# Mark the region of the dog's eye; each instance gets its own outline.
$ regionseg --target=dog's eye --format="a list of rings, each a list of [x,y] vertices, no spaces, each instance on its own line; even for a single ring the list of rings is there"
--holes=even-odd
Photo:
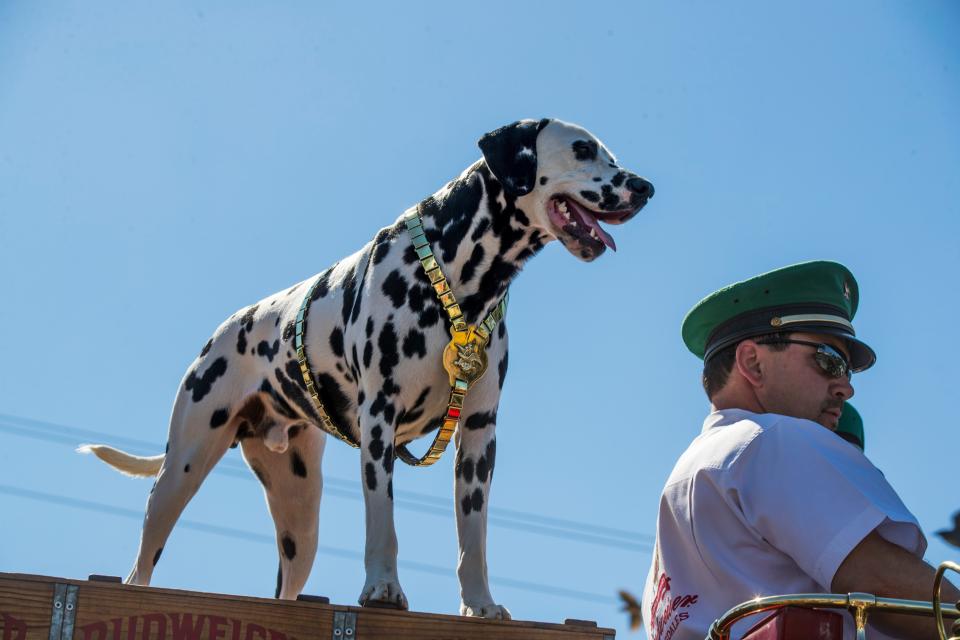
[[[577,140],[572,143],[572,149],[577,160],[584,161],[592,161],[597,158],[598,150],[597,142],[584,140]]]

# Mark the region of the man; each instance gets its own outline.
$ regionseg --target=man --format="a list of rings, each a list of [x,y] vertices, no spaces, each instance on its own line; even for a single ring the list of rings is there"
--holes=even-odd
[[[704,361],[703,384],[712,406],[702,431],[678,461],[663,490],[657,524],[657,543],[643,596],[643,615],[650,640],[701,640],[712,622],[733,606],[760,596],[795,593],[866,592],[885,597],[930,600],[934,570],[921,559],[927,544],[917,522],[881,474],[861,453],[832,433],[853,390],[850,375],[874,365],[875,352],[855,335],[851,322],[858,307],[858,285],[849,270],[834,262],[810,262],[789,266],[727,287],[700,301],[685,318],[681,334],[688,348]],[[870,621],[891,635],[912,640],[937,637],[933,620],[872,614]],[[956,601],[960,592],[946,584],[945,601]]]

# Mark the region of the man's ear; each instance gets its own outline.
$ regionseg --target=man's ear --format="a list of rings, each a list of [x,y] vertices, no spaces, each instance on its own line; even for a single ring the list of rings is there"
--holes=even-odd
[[[759,387],[763,385],[763,375],[761,363],[761,354],[757,344],[752,340],[747,339],[739,343],[736,349],[735,364],[738,373],[754,388]]]
[[[551,120],[543,119],[539,121],[531,120],[521,120],[487,133],[479,139],[478,145],[483,154],[484,160],[493,174],[502,184],[506,193],[515,197],[528,194],[534,187],[537,170],[537,161],[536,140],[539,133]]]

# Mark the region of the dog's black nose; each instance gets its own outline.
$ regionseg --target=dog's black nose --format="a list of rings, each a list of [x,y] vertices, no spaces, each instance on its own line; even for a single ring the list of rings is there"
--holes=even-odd
[[[644,198],[649,198],[653,196],[654,192],[654,187],[650,182],[640,177],[636,176],[626,180],[626,187],[632,192],[638,196]]]

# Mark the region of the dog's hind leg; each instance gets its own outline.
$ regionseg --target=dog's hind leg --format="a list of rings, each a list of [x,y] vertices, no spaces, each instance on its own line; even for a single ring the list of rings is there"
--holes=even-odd
[[[279,559],[279,565],[275,597],[282,599],[295,599],[301,592],[310,574],[317,549],[319,509],[322,490],[321,462],[327,435],[314,426],[283,425],[274,428],[288,429],[289,445],[282,453],[271,451],[260,438],[249,438],[242,440],[243,457],[263,486],[269,509],[275,524]]]
[[[183,510],[209,472],[229,447],[235,436],[236,429],[229,417],[229,410],[214,404],[215,398],[201,404],[192,400],[187,393],[181,393],[176,400],[171,421],[167,452],[155,483],[148,498],[138,554],[134,566],[125,581],[127,584],[148,585],[168,537]]]

